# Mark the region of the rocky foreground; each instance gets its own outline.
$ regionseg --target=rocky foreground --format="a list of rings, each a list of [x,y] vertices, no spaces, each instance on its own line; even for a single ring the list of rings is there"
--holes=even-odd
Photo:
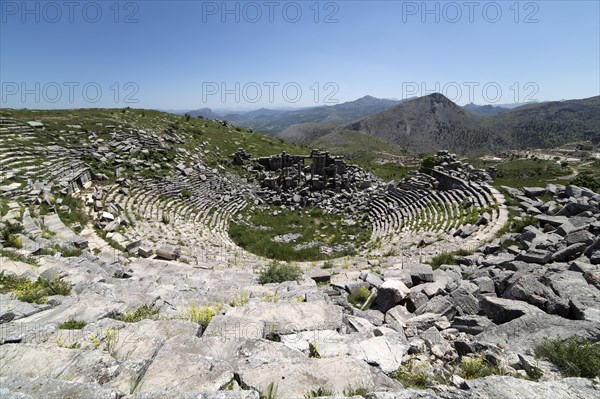
[[[85,250],[78,256],[38,255],[36,266],[3,257],[3,279],[21,277],[67,283],[70,295],[52,295],[32,303],[17,300],[22,292],[5,292],[0,298],[0,398],[242,398],[365,397],[375,399],[422,398],[599,398],[599,379],[563,378],[554,364],[534,357],[534,348],[545,338],[578,336],[600,341],[600,196],[586,189],[549,185],[545,188],[510,189],[515,223],[520,223],[523,231],[503,234],[471,255],[458,257],[456,264],[436,268],[409,260],[397,264],[394,257],[371,259],[351,268],[336,264],[326,269],[305,265],[301,280],[274,284],[259,284],[257,271],[241,262],[235,267],[206,264],[193,265],[134,257],[129,264],[103,253],[98,257]],[[52,227],[61,234],[45,234],[47,241],[79,246],[83,239],[58,221]],[[494,368],[498,374],[469,380],[460,366],[467,358]],[[39,218],[28,215],[22,218],[26,246],[40,239]],[[2,222],[4,226],[18,219],[19,209],[14,202]],[[403,386],[415,375],[425,381],[421,390]],[[369,296],[365,304],[355,302],[362,292]],[[77,329],[65,329],[70,324],[78,324]]]

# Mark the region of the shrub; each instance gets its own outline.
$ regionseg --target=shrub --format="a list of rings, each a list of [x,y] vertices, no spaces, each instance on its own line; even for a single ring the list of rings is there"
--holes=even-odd
[[[462,357],[460,365],[460,376],[466,379],[475,379],[485,377],[491,375],[499,375],[503,374],[501,370],[497,367],[491,364],[486,360],[484,356],[479,356],[478,358],[474,358]]]
[[[189,306],[186,310],[184,317],[185,318],[193,322],[199,324],[202,328],[202,332],[206,329],[213,317],[221,311],[222,305],[212,304],[204,306],[200,306],[194,303]]]
[[[422,160],[421,166],[423,169],[432,170],[437,164],[437,160],[435,156],[431,155],[429,155]]]
[[[230,306],[235,307],[239,307],[243,306],[248,303],[250,296],[250,295],[247,291],[243,291],[241,292],[240,292],[235,295],[234,296],[230,302]]]
[[[518,233],[522,233],[524,229],[528,226],[537,224],[538,220],[533,216],[527,216],[525,217],[524,217],[519,220],[513,220],[510,227],[510,230]]]
[[[19,300],[23,302],[42,304],[47,302],[47,296],[56,295],[69,295],[71,290],[69,283],[61,280],[57,275],[52,279],[40,277],[34,282],[25,277],[19,277],[0,273],[0,284],[3,288],[3,291],[9,291]]]
[[[14,235],[10,235],[7,241],[7,246],[12,247],[17,249],[21,249],[23,246],[22,238],[20,236]]]
[[[22,238],[17,235],[20,234],[24,231],[22,224],[7,222],[5,226],[2,228],[1,233],[2,240],[6,243],[6,246],[15,248],[19,249],[23,247]]]
[[[355,307],[360,309],[365,303],[368,299],[370,295],[370,291],[364,286],[361,285],[355,292],[348,295],[348,302],[352,304]]]
[[[80,249],[76,248],[72,246],[65,246],[63,247],[57,246],[56,249],[57,252],[60,252],[63,257],[77,257],[82,255],[83,251]]]
[[[322,269],[330,269],[334,267],[335,266],[333,262],[329,261],[325,261],[322,266]]]
[[[129,323],[134,323],[140,321],[144,319],[150,319],[154,320],[158,319],[160,309],[154,305],[150,306],[143,304],[134,311],[123,314],[116,314],[111,316],[113,319]]]
[[[595,192],[600,192],[600,179],[594,178],[589,172],[585,171],[580,174],[573,180],[569,184],[587,188]]]
[[[309,343],[309,357],[312,358],[321,358],[321,356],[318,350],[317,344]]]
[[[180,193],[182,197],[187,199],[191,197],[191,191],[187,189],[183,189]]]
[[[534,350],[537,357],[545,358],[558,366],[564,375],[570,377],[578,377],[591,378],[600,377],[600,343],[574,336],[573,336],[564,341],[559,338],[551,339],[545,338]]]
[[[259,280],[259,284],[278,283],[289,281],[296,281],[300,279],[302,275],[302,271],[301,268],[295,265],[273,262],[260,273]]]
[[[79,330],[84,328],[87,323],[85,321],[77,320],[71,318],[65,322],[59,323],[57,327],[60,329],[69,330]]]
[[[0,249],[0,257],[6,257],[11,260],[16,261],[17,261],[29,264],[36,266],[38,265],[38,262],[36,258],[32,256],[27,255],[23,255],[14,251],[8,250]]]
[[[427,388],[429,381],[429,375],[427,371],[427,364],[423,362],[420,362],[412,360],[402,365],[401,368],[389,375],[400,382],[403,386],[423,389]]]
[[[460,249],[452,252],[444,252],[438,255],[433,257],[429,262],[433,269],[437,269],[443,264],[449,264],[447,265],[457,264],[459,257],[468,256],[474,252],[466,249]]]
[[[369,392],[368,388],[364,387],[357,387],[347,386],[349,387],[345,388],[343,392],[344,396],[350,397],[359,396],[365,397],[368,393]]]

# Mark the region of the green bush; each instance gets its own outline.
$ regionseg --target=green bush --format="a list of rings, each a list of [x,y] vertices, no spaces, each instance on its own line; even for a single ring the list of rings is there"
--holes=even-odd
[[[230,302],[230,306],[235,307],[239,307],[243,306],[248,303],[250,297],[250,293],[246,291],[242,291],[234,295]]]
[[[460,377],[467,379],[475,379],[484,377],[492,375],[503,375],[502,371],[498,367],[491,364],[486,360],[484,356],[479,356],[478,358],[474,358],[462,357],[460,365]]]
[[[160,309],[154,305],[150,306],[143,304],[134,311],[123,314],[116,314],[110,317],[113,319],[129,323],[134,323],[146,319],[150,319],[154,320],[158,319]]]
[[[431,170],[436,166],[438,162],[435,156],[431,155],[430,155],[426,157],[425,157],[422,162],[421,165],[422,168],[427,170]]]
[[[586,171],[578,175],[575,179],[570,182],[571,185],[574,185],[587,188],[595,192],[600,193],[600,179],[594,178],[590,173]]]
[[[365,387],[360,387],[362,386],[356,387],[348,386],[348,387],[344,389],[343,394],[348,397],[360,396],[364,397],[369,393],[369,389]]]
[[[517,233],[522,233],[525,228],[525,227],[537,224],[538,222],[537,218],[534,217],[536,216],[527,216],[525,217],[524,217],[519,220],[513,220],[510,227],[510,230]]]
[[[395,379],[401,383],[405,387],[409,387],[421,389],[427,388],[429,381],[429,375],[427,371],[427,363],[413,360],[412,360],[400,366],[402,367],[391,374],[390,377]]]
[[[535,347],[535,353],[537,357],[544,358],[557,365],[565,376],[591,378],[600,377],[600,343],[574,336],[573,336],[564,341],[559,338],[551,339],[545,338],[542,343]]]
[[[15,248],[19,249],[23,246],[22,242],[22,238],[17,235],[24,232],[23,226],[17,223],[7,222],[1,231],[1,235],[2,239],[6,244],[6,246]]]
[[[316,358],[320,359],[321,357],[320,353],[319,353],[317,344],[309,343],[309,357],[312,358]]]
[[[66,321],[58,324],[58,328],[60,329],[69,330],[79,330],[84,328],[87,323],[84,321],[77,320],[73,319],[70,319]]]
[[[52,279],[40,277],[34,282],[25,277],[19,277],[0,273],[0,286],[2,286],[1,292],[11,292],[15,298],[23,302],[42,304],[47,302],[47,296],[58,295],[70,295],[71,289],[69,283],[61,280],[57,275]]]
[[[321,268],[324,269],[330,269],[335,267],[334,263],[330,261],[325,261],[322,266]]]
[[[460,249],[452,252],[444,252],[438,255],[433,257],[429,262],[433,269],[437,269],[443,264],[452,265],[457,264],[459,256],[460,257],[468,256],[474,253],[473,251],[464,249]]]
[[[366,287],[361,285],[355,292],[348,295],[348,302],[352,304],[355,307],[360,309],[365,303],[369,297],[370,296],[370,292]]]
[[[2,257],[6,257],[11,260],[16,261],[17,261],[29,264],[36,266],[38,265],[38,262],[36,258],[32,256],[29,256],[23,255],[14,251],[8,250],[0,249],[0,256]]]
[[[194,303],[185,310],[184,318],[198,324],[202,327],[203,332],[208,326],[213,317],[221,311],[223,305],[212,304],[204,306],[200,306]]]
[[[282,263],[273,262],[260,273],[259,280],[259,284],[278,283],[289,281],[295,281],[299,280],[302,276],[302,271],[300,267],[294,265]]]

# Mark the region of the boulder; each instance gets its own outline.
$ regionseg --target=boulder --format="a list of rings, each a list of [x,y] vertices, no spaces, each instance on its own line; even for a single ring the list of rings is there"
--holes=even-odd
[[[487,317],[497,324],[502,324],[521,317],[522,316],[528,314],[535,314],[544,313],[536,307],[523,302],[509,299],[493,297],[483,297],[480,303],[481,308]]]
[[[433,270],[431,266],[426,264],[418,263],[411,263],[404,264],[403,268],[409,271],[412,280],[413,286],[421,283],[432,282],[434,281]]]
[[[568,246],[556,252],[552,256],[552,260],[555,262],[560,262],[574,258],[576,255],[580,254],[584,251],[587,246],[585,242],[579,242]]]
[[[534,263],[543,265],[549,262],[552,258],[552,254],[550,251],[537,249],[531,249],[518,255],[516,259],[528,263]]]
[[[569,304],[568,300],[558,297],[552,289],[538,280],[535,276],[527,274],[515,280],[504,292],[503,297],[508,299],[524,301],[541,309],[549,313],[556,314],[567,317],[569,313]]]
[[[399,280],[403,282],[408,288],[412,287],[412,277],[410,273],[407,269],[403,269],[401,264],[398,265],[394,265],[394,267],[385,271],[384,274],[384,280]]]
[[[376,301],[377,306],[384,312],[385,312],[398,304],[410,294],[410,290],[402,281],[398,280],[387,280],[379,287],[378,291]]]
[[[371,338],[366,340],[360,341],[357,345],[352,347],[351,352],[352,357],[362,360],[371,365],[377,366],[386,374],[397,370],[402,365],[402,357],[408,352],[409,346],[403,334],[394,333],[396,334],[388,334]]]
[[[415,313],[418,315],[426,313],[433,313],[446,316],[450,319],[452,319],[456,313],[456,310],[452,303],[444,296],[435,296],[430,300],[416,310]]]
[[[6,377],[11,376],[26,376],[32,378],[50,378],[57,379],[61,377],[68,376],[71,382],[104,384],[118,376],[118,362],[109,354],[104,352],[62,348],[55,346],[51,346],[31,344],[5,344],[0,347],[0,358],[2,358],[2,375]]]
[[[546,189],[541,187],[523,187],[523,191],[526,196],[530,198],[535,198],[542,195],[546,193]]]
[[[587,230],[579,230],[570,233],[564,238],[568,246],[578,243],[584,243],[588,245],[592,244],[595,240],[595,236]]]
[[[177,250],[170,248],[162,247],[164,248],[160,248],[156,249],[156,256],[163,259],[168,260],[177,260],[180,256]]]
[[[473,315],[478,313],[480,309],[478,299],[473,296],[466,288],[462,287],[453,291],[450,295],[450,300],[457,311],[459,315]]]
[[[485,331],[491,327],[495,324],[488,318],[483,316],[475,315],[467,315],[465,316],[456,316],[452,321],[452,328],[456,328],[458,331],[467,333],[472,335],[476,335],[481,333]]]

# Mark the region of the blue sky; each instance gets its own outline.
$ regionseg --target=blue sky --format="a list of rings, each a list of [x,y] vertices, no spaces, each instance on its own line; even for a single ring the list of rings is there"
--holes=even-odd
[[[439,91],[461,105],[470,102],[495,104],[580,98],[600,95],[600,6],[598,1],[475,2],[339,1],[256,2],[186,1],[81,1],[71,7],[63,1],[0,1],[0,106],[21,108],[132,107],[171,109],[194,109],[203,107],[237,109],[314,106],[354,100],[365,95],[399,99]]]

